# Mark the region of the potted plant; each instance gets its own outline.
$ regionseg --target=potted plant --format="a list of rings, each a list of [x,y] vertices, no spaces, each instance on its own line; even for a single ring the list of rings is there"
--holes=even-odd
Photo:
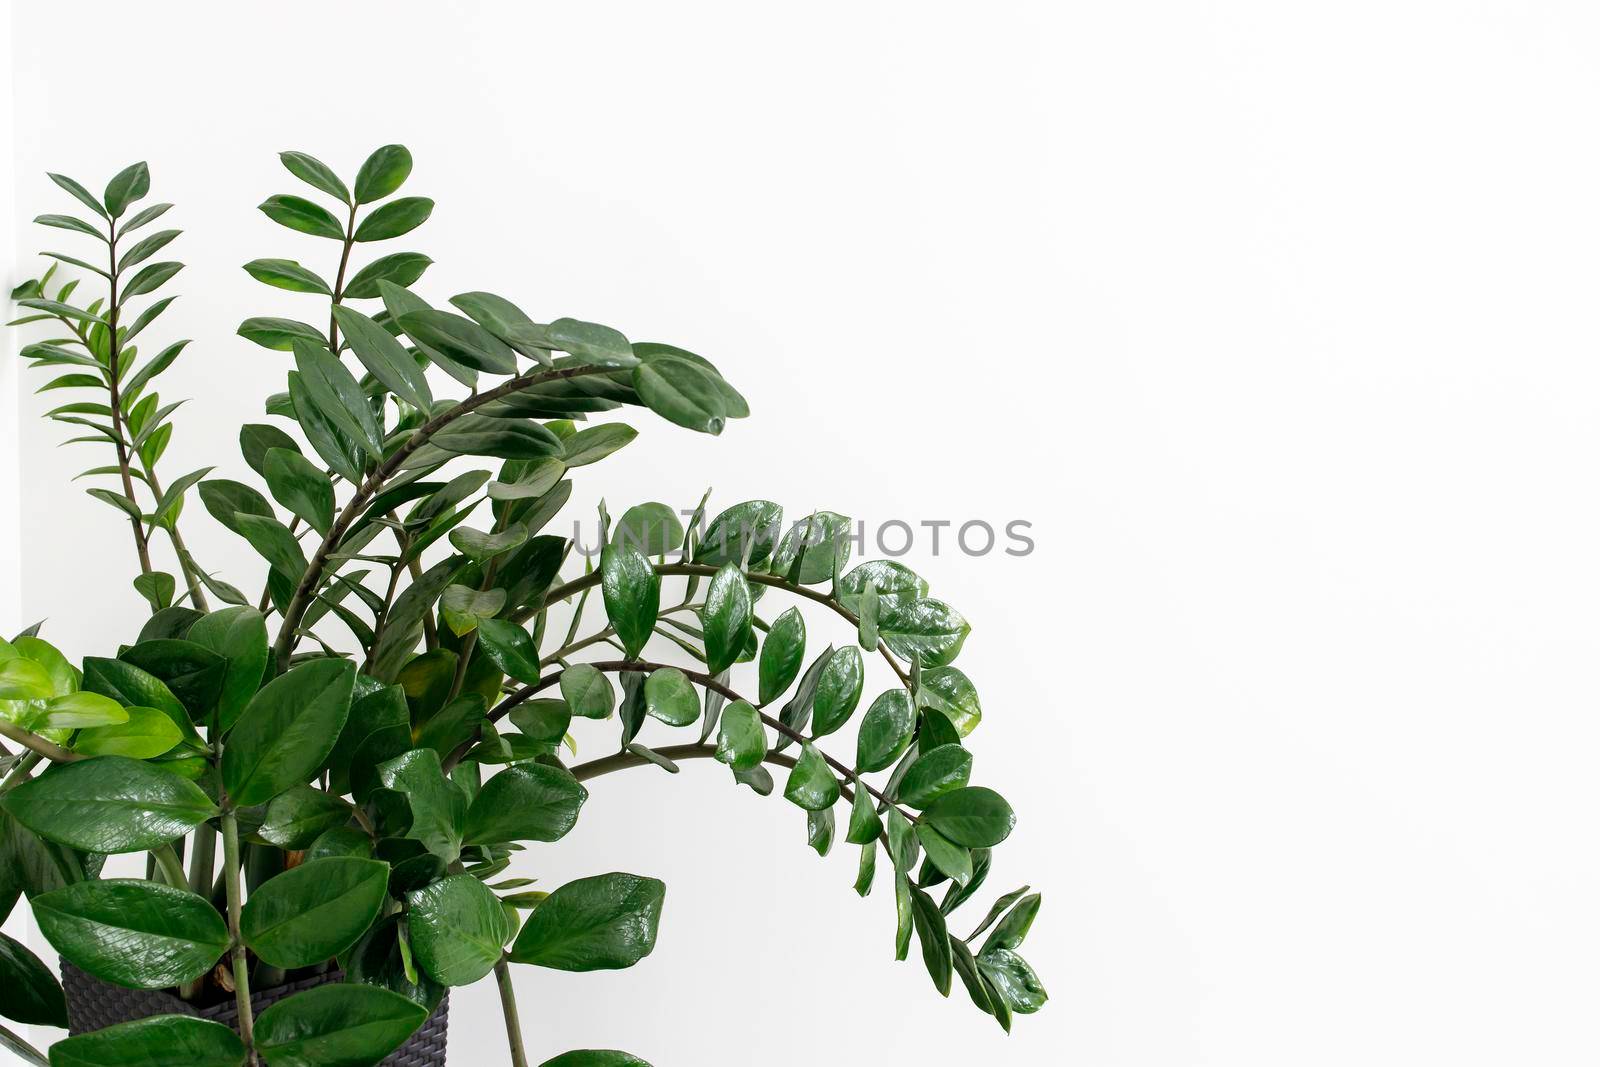
[[[969,627],[916,573],[890,560],[851,564],[849,520],[825,511],[792,519],[763,499],[681,514],[654,501],[598,517],[599,559],[579,564],[573,540],[549,532],[581,470],[631,442],[636,430],[600,416],[631,407],[711,435],[749,411],[715,366],[694,353],[569,318],[539,324],[502,296],[470,291],[437,306],[413,291],[431,261],[419,253],[362,254],[426,222],[433,201],[397,194],[412,168],[403,146],[376,150],[349,185],[311,155],[283,153],[285,168],[333,204],[282,194],[260,205],[271,219],[325,244],[331,279],[292,259],[254,259],[245,271],[302,299],[308,318],[251,317],[238,332],[288,363],[286,386],[238,436],[254,485],[196,470],[168,480],[161,466],[177,406],[159,395],[160,378],[188,342],[158,342],[179,263],[160,257],[180,231],[155,227],[171,205],[142,206],[151,180],[143,162],[119,172],[98,197],[69,177],[51,176],[80,206],[36,221],[81,237],[85,246],[12,294],[34,338],[20,353],[70,400],[47,413],[93,450],[90,493],[116,510],[132,538],[148,618],[124,646],[73,664],[33,628],[0,646],[0,919],[26,894],[43,935],[61,955],[65,986],[21,943],[0,938],[0,1016],[73,1030],[45,1056],[2,1027],[0,1041],[31,1064],[198,1067],[443,1063],[448,989],[496,977],[514,1065],[526,1065],[509,968],[520,964],[574,971],[629,967],[653,951],[666,893],[658,879],[603,872],[545,891],[519,853],[572,831],[595,779],[631,768],[675,774],[683,761],[712,757],[756,795],[781,794],[804,813],[808,843],[824,855],[840,839],[860,848],[859,894],[879,883],[895,903],[895,952],[905,959],[914,940],[940,994],[955,981],[1005,1028],[1046,996],[1018,949],[1040,905],[1024,888],[998,897],[967,938],[952,933],[953,913],[979,894],[1014,813],[995,790],[973,784],[966,738],[982,716],[974,685],[953,665]],[[195,560],[179,530],[195,497],[212,519],[245,540],[266,563],[258,591],[230,586]],[[582,720],[609,720],[621,738],[600,758],[576,761],[571,739]],[[628,1053],[585,1050],[556,1056],[545,1067],[644,1064]],[[102,876],[107,856],[147,853],[143,879]],[[645,745],[640,730],[651,721],[682,739]],[[842,757],[826,751],[848,726],[857,735]],[[834,644],[807,630],[831,622]]]

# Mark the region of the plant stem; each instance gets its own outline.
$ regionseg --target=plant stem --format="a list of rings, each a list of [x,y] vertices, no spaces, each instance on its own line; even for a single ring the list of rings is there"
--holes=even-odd
[[[515,993],[509,966],[504,957],[494,966],[513,1067],[527,1067],[528,1063],[527,1056],[524,1048]]]
[[[177,520],[173,519],[171,525],[166,528],[190,593],[192,601],[197,610],[204,612],[209,611],[209,605],[202,586],[195,571],[192,559],[177,527]],[[152,494],[158,501],[162,498],[163,492],[152,464],[141,464]]]
[[[16,726],[8,720],[0,717],[0,735],[19,743],[38,755],[56,762],[68,762],[84,759],[79,754],[66,750],[42,737]]]
[[[170,843],[151,852],[168,884],[175,888],[186,888],[189,884],[188,877]]]
[[[36,1049],[17,1034],[4,1026],[0,1024],[0,1047],[7,1048],[28,1063],[38,1067],[50,1067],[49,1061]]]
[[[109,253],[110,257],[109,294],[106,318],[108,325],[108,361],[106,369],[115,451],[124,494],[129,501],[135,500],[128,450],[124,439],[120,386],[120,341],[118,335],[119,302],[118,297],[118,272],[116,256],[116,225],[113,219],[109,226]],[[149,574],[153,571],[148,548],[148,541],[141,518],[129,516],[142,574]]]
[[[240,854],[237,821],[230,803],[222,815],[222,830],[224,853],[224,870],[228,915],[228,927],[232,941],[231,954],[239,1032],[247,1050],[249,1063],[253,1065],[256,1061],[253,1040],[253,1019],[250,998],[249,973],[246,950],[240,931],[242,900],[240,880]]]
[[[30,777],[30,770],[45,758],[36,752],[30,751],[21,756],[0,785],[0,793],[7,791],[15,785]]]
[[[555,370],[537,370],[510,379],[495,388],[470,396],[453,407],[434,416],[421,426],[363,481],[329,529],[301,578],[285,611],[283,623],[274,647],[274,656],[280,671],[287,669],[295,644],[300,623],[319,585],[332,551],[371,498],[411,455],[440,430],[487,403],[537,384],[606,372],[609,368],[589,364]]]

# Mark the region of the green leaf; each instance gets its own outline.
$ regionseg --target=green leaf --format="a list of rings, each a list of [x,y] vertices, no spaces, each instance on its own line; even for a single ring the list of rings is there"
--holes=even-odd
[[[833,512],[818,512],[792,526],[780,542],[772,558],[771,569],[774,574],[786,576],[803,585],[813,585],[828,581],[841,569],[851,550],[850,521],[848,517]]]
[[[691,725],[698,719],[700,711],[699,700],[691,683],[680,669],[665,666],[651,673],[646,681],[644,689],[647,714],[668,725],[678,727]]]
[[[25,946],[4,934],[0,934],[0,989],[5,989],[5,998],[0,1003],[0,1016],[25,1024],[68,1028],[68,1015],[64,994],[55,976],[46,965]]]
[[[189,640],[215,653],[226,661],[217,707],[218,721],[222,731],[230,730],[260,686],[269,655],[265,621],[258,611],[248,606],[237,606],[210,613],[193,624],[188,635]]]
[[[409,999],[430,1011],[437,1007],[445,992],[444,987],[416,967],[411,952],[413,938],[406,928],[402,915],[396,914],[381,919],[340,960],[348,982],[385,988]]]
[[[903,754],[910,745],[913,735],[914,715],[909,694],[904,689],[890,689],[876,698],[865,715],[858,736],[857,769],[863,771],[878,771],[888,767]]]
[[[546,364],[551,362],[549,349],[552,343],[546,328],[534,323],[521,309],[507,300],[494,294],[483,292],[468,292],[451,298],[449,302],[522,355]]]
[[[610,423],[579,430],[565,442],[564,461],[568,467],[577,467],[591,464],[605,458],[633,441],[637,436],[637,431],[632,427],[622,423]]]
[[[836,819],[833,811],[830,807],[807,811],[807,834],[808,844],[821,856],[827,856],[831,849],[836,829]]]
[[[423,309],[401,315],[397,321],[407,335],[419,343],[442,353],[454,361],[483,372],[495,374],[515,374],[517,369],[516,356],[511,348],[488,331],[468,318],[438,309]]]
[[[266,963],[284,968],[309,966],[326,960],[353,945],[378,916],[384,902],[390,866],[381,861],[349,857],[331,857],[308,862],[289,869],[258,886],[245,901],[240,921],[240,932],[247,945]]]
[[[549,324],[545,331],[548,341],[554,348],[570,353],[582,362],[613,367],[631,367],[638,363],[633,348],[622,333],[610,327],[563,317]]]
[[[370,318],[353,309],[341,305],[333,307],[333,316],[357,357],[376,379],[398,397],[421,411],[429,411],[433,405],[432,395],[424,373],[410,353],[386,330]]]
[[[879,608],[878,590],[875,586],[869,585],[859,599],[858,643],[864,650],[876,650],[879,640],[878,622]]]
[[[183,1015],[157,1015],[109,1027],[59,1041],[50,1048],[50,1067],[105,1067],[112,1064],[146,1067],[244,1067],[246,1051],[238,1035],[224,1024]]]
[[[506,594],[503,589],[481,591],[464,585],[451,585],[445,591],[440,602],[441,613],[448,626],[459,637],[474,630],[482,620],[493,618],[505,606]]]
[[[915,834],[914,826],[900,811],[897,807],[891,805],[885,810],[888,845],[888,852],[896,870],[901,873],[909,873],[915,864],[920,850],[920,844]]]
[[[294,344],[295,361],[301,379],[318,411],[353,440],[359,443],[377,460],[383,457],[382,435],[370,406],[357,381],[343,363],[324,348],[298,339]]]
[[[366,204],[385,198],[397,190],[409,175],[412,169],[412,156],[408,149],[400,145],[386,145],[374,151],[362,165],[355,181],[354,191],[356,204]]]
[[[613,873],[570,882],[555,890],[528,919],[511,949],[510,958],[514,961],[568,971],[587,971],[630,967],[654,949],[665,890],[662,881],[623,873]]]
[[[269,285],[290,291],[332,296],[332,291],[327,282],[313,272],[294,261],[285,259],[258,259],[244,265],[244,269],[255,279]]]
[[[929,895],[920,889],[914,887],[910,889],[912,897],[912,914],[925,965],[937,989],[942,996],[948,996],[952,987],[953,957],[944,917]]]
[[[119,259],[119,270],[125,271],[130,267],[146,260],[181,234],[180,230],[170,229],[151,234],[139,241],[125,252]],[[130,330],[130,336],[136,331]]]
[[[887,596],[880,599],[878,626],[880,639],[897,655],[906,660],[918,659],[925,668],[946,666],[957,657],[971,627],[960,614],[940,600]]]
[[[925,668],[919,676],[918,703],[937,710],[950,720],[959,736],[966,737],[977,727],[982,717],[981,705],[975,687],[962,671],[952,666]]]
[[[840,797],[840,788],[838,780],[820,752],[812,744],[805,744],[795,765],[791,770],[785,789],[785,798],[808,811],[830,810]]]
[[[815,736],[820,738],[838,730],[849,720],[859,703],[864,681],[864,665],[860,650],[851,645],[835,651],[826,661],[819,676],[813,701],[813,727]]]
[[[551,456],[527,462],[524,469],[508,471],[509,464],[502,467],[501,478],[488,484],[487,494],[493,501],[510,501],[529,500],[543,496],[557,485],[565,471],[565,464]]]
[[[675,512],[667,505],[657,502],[649,502],[630,507],[614,525],[610,539],[612,544],[635,548],[644,555],[654,557],[671,552],[682,540],[683,528]]]
[[[445,863],[453,862],[458,858],[468,806],[467,798],[458,785],[444,775],[438,751],[418,747],[386,762],[378,768],[380,781],[384,787],[406,794],[413,821],[404,836],[417,841]]]
[[[632,383],[640,398],[647,407],[668,421],[686,428],[715,435],[720,434],[725,424],[727,413],[723,400],[711,375],[692,363],[675,359],[658,359],[640,363],[632,371]]]
[[[1042,898],[1040,894],[1034,893],[1020,898],[986,940],[980,953],[980,958],[996,949],[1017,950],[1024,941],[1040,908]]]
[[[108,238],[96,227],[89,223],[71,216],[59,214],[44,214],[36,217],[33,221],[37,224],[55,228],[65,229],[97,237],[104,241]]]
[[[966,786],[971,775],[972,754],[958,744],[946,744],[934,748],[921,755],[908,769],[897,790],[897,799],[913,808],[924,809],[941,795]]]
[[[468,844],[495,844],[512,841],[555,841],[566,835],[576,823],[582,806],[588,797],[588,791],[565,769],[540,764],[523,764],[508,768],[488,780],[472,803],[466,818],[464,842]]]
[[[0,797],[0,807],[23,825],[46,839],[88,852],[113,854],[154,849],[218,814],[218,809],[195,784],[141,762],[114,755],[59,765],[35,779],[23,782]]]
[[[294,340],[299,339],[326,347],[329,341],[319,330],[308,324],[293,319],[273,317],[253,317],[242,322],[237,330],[238,335],[266,348],[279,351],[292,351]]]
[[[846,834],[846,841],[851,844],[872,845],[883,831],[882,822],[877,812],[875,802],[870,793],[858,785],[853,796],[851,815]]]
[[[980,972],[986,980],[988,989],[1000,999],[1010,1010],[1020,1014],[1030,1014],[1038,1011],[1049,998],[1036,974],[1024,959],[1013,951],[1001,947],[981,952],[977,961]]]
[[[345,228],[333,214],[316,203],[295,195],[275,195],[260,204],[259,209],[269,218],[283,226],[300,232],[335,240],[344,240]]]
[[[103,218],[109,217],[105,209],[96,198],[79,183],[72,179],[63,175],[49,173],[49,178]]]
[[[574,1050],[560,1055],[543,1063],[540,1067],[652,1067],[646,1061],[627,1053],[614,1050]]]
[[[570,709],[564,700],[554,699],[534,699],[512,710],[510,717],[516,728],[530,739],[541,744],[556,745],[561,742],[569,729],[572,716]]]
[[[73,742],[73,750],[82,755],[94,756],[114,755],[143,760],[162,755],[174,748],[183,740],[184,734],[168,714],[154,708],[132,706],[125,709],[127,721],[119,724],[87,729],[80,732]]]
[[[105,190],[104,201],[107,213],[114,219],[120,217],[128,206],[145,196],[148,192],[150,179],[147,164],[141,161],[130,166],[121,171],[111,179]]]
[[[332,482],[325,473],[296,450],[274,448],[268,450],[264,463],[264,476],[275,500],[320,533],[326,534],[332,524],[335,500]]]
[[[917,837],[929,862],[939,871],[960,886],[965,886],[973,877],[973,863],[970,851],[952,842],[929,825],[921,824],[916,827]]]
[[[284,151],[278,156],[286,169],[297,178],[346,204],[350,204],[350,193],[343,182],[330,167],[306,153],[295,151]]]
[[[715,674],[727,669],[738,659],[750,638],[753,615],[752,601],[749,586],[737,564],[730,563],[722,566],[710,583],[701,612],[708,672]]]
[[[957,844],[975,848],[996,846],[1008,837],[1015,824],[1015,816],[1009,804],[997,793],[985,787],[965,787],[942,795],[932,802],[923,815],[923,821]]]
[[[326,831],[348,824],[351,817],[351,808],[337,797],[302,783],[287,790],[272,799],[267,805],[262,822],[255,835],[270,844],[286,850],[304,850]]]
[[[715,758],[737,771],[752,769],[761,764],[767,752],[768,746],[764,727],[758,711],[746,701],[738,700],[728,705],[722,712]]]
[[[237,519],[240,514],[269,518],[274,516],[272,506],[262,495],[253,488],[238,482],[225,479],[210,479],[200,483],[198,489],[202,502],[210,514],[227,529],[244,536],[244,529]]]
[[[157,203],[143,208],[122,225],[120,232],[125,235],[139,228],[160,217],[174,206],[170,203]]]
[[[93,692],[79,692],[51,698],[45,701],[41,712],[34,720],[34,729],[78,729],[123,724],[129,722],[129,715],[118,702]]]
[[[381,296],[380,283],[386,282],[403,288],[414,284],[433,262],[428,256],[418,253],[393,253],[374,261],[359,271],[346,283],[342,296],[353,299],[371,299]]]
[[[858,867],[858,874],[854,887],[859,896],[864,897],[870,894],[876,871],[876,843],[868,841],[862,845]]]
[[[365,468],[367,451],[323,413],[311,394],[310,389],[296,370],[287,375],[290,410],[287,414],[298,422],[312,447],[332,470],[354,484],[360,482]]]
[[[15,658],[0,662],[0,700],[26,701],[46,699],[54,694],[54,687],[46,669],[30,660]]]
[[[32,904],[41,932],[61,954],[83,970],[113,984],[135,989],[157,989],[189,982],[208,972],[229,947],[229,932],[220,914],[207,900],[186,890],[134,878],[80,882],[34,898]]]
[[[714,365],[699,355],[671,345],[652,342],[640,342],[632,345],[632,354],[639,360],[647,363],[665,360],[675,361],[696,367],[708,377],[728,418],[743,418],[749,415],[749,407],[745,400],[722,376]]]
[[[770,703],[787,690],[799,674],[804,658],[806,635],[804,619],[796,608],[789,608],[774,621],[763,644],[759,661],[759,699],[764,704]]]
[[[539,680],[539,660],[538,651],[529,634],[523,627],[507,619],[485,618],[478,622],[479,645],[492,662],[506,675],[528,685],[536,684]]]
[[[457,528],[450,533],[450,542],[460,552],[475,562],[481,563],[519,547],[527,541],[529,535],[526,527],[520,523],[511,523],[503,529],[493,532],[482,531],[465,527]]]
[[[660,606],[660,579],[645,556],[636,549],[623,546],[606,545],[602,548],[600,568],[603,598],[607,616],[623,646],[627,658],[634,659],[642,651],[653,631]]]
[[[838,591],[841,602],[853,611],[858,610],[857,598],[864,594],[868,586],[875,587],[880,596],[895,595],[908,595],[914,599],[926,596],[929,584],[910,569],[897,562],[886,560],[875,560],[861,563],[840,577]]]
[[[497,419],[473,413],[459,418],[435,433],[431,440],[433,446],[444,451],[464,455],[477,455],[511,459],[539,459],[560,455],[560,439],[538,422]]]
[[[400,1047],[427,1019],[428,1009],[392,991],[375,986],[344,983],[319,986],[296,993],[268,1007],[255,1021],[255,1045],[270,1067],[353,1067],[376,1064]]]
[[[470,874],[456,874],[407,895],[407,912],[412,948],[423,971],[445,986],[470,985],[487,975],[500,960],[509,931],[506,916],[496,895]]]
[[[248,702],[230,736],[221,763],[223,782],[231,800],[244,805],[263,803],[289,787],[303,783],[322,767],[337,741],[349,711],[355,673],[353,665],[344,660],[326,659],[307,662],[270,681]]]
[[[368,242],[389,239],[408,233],[427,221],[434,207],[434,201],[425,197],[407,197],[395,200],[376,209],[367,216],[356,229],[353,239],[358,242]]]
[[[586,663],[576,663],[562,671],[560,682],[560,690],[573,715],[579,717],[602,719],[610,717],[615,705],[615,689],[603,672]]]

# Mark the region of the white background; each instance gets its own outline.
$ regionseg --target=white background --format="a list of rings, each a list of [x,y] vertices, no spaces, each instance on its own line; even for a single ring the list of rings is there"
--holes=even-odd
[[[1027,948],[1053,999],[1008,1040],[958,992],[942,1004],[915,962],[894,965],[889,897],[854,898],[852,849],[812,856],[796,811],[733,788],[713,764],[599,780],[577,833],[526,862],[546,882],[618,868],[662,876],[670,886],[658,952],[635,970],[601,976],[518,971],[534,1061],[570,1046],[622,1046],[661,1064],[870,1064],[921,1058],[1034,1065],[1581,1064],[1600,1059],[1597,723],[1600,208],[1600,11],[1588,4],[1388,3],[848,4],[17,4],[12,10],[11,211],[7,285],[39,269],[27,250],[73,242],[26,220],[73,207],[42,175],[60,169],[98,188],[118,166],[146,157],[188,263],[161,329],[197,339],[166,379],[168,396],[192,396],[165,468],[244,473],[232,436],[281,382],[287,359],[232,336],[246,315],[310,313],[237,269],[258,256],[296,257],[327,271],[330,244],[274,227],[252,205],[297,187],[274,153],[303,148],[351,175],[370,147],[402,140],[418,157],[408,190],[440,201],[433,220],[406,242],[438,260],[420,290],[434,299],[475,287],[506,293],[538,317],[586,317],[710,356],[748,396],[756,414],[713,440],[640,418],[641,439],[580,482],[581,504],[762,497],[869,518],[1031,520],[1038,550],[1029,557],[908,556],[976,625],[961,664],[978,682],[988,717],[974,741],[979,779],[1002,788],[1022,815],[989,887],[1040,886],[1046,903]],[[6,633],[37,618],[76,656],[129,640],[141,617],[123,525],[68,477],[99,459],[70,448],[8,358],[0,375],[0,620]],[[491,984],[454,998],[453,1063],[506,1063]],[[241,585],[260,581],[249,551],[194,507],[186,525],[198,555]]]

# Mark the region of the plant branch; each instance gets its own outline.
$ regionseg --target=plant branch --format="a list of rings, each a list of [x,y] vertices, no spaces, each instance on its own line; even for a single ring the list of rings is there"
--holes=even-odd
[[[166,528],[190,593],[191,599],[197,609],[203,612],[209,611],[209,604],[182,536],[177,527],[177,520],[175,517]],[[153,465],[141,463],[152,494],[158,501],[162,498],[163,492]]]
[[[528,1061],[523,1042],[515,993],[509,966],[503,957],[494,968],[507,1035],[508,1043],[513,1067],[527,1067]]]
[[[0,1025],[0,1047],[7,1048],[29,1064],[39,1067],[50,1067],[49,1061],[36,1049],[7,1027]]]
[[[37,754],[56,762],[69,762],[79,760],[85,757],[65,749],[31,732],[16,726],[5,718],[0,718],[0,735],[20,744]]]
[[[282,626],[273,649],[279,671],[286,669],[295,644],[298,628],[326,568],[332,551],[372,497],[392,475],[400,469],[408,458],[437,432],[479,407],[512,393],[546,382],[607,372],[610,368],[591,364],[554,370],[539,370],[515,377],[490,390],[472,395],[453,407],[431,418],[420,427],[363,481],[329,529],[301,578],[286,609]]]
[[[231,939],[231,954],[239,1032],[247,1050],[248,1063],[256,1064],[253,1034],[253,1017],[250,998],[249,971],[246,949],[240,931],[242,900],[240,881],[240,854],[237,821],[230,803],[222,815],[222,831],[224,851],[224,874],[228,916],[228,927]]]
[[[118,293],[118,270],[116,252],[117,237],[115,220],[111,220],[109,228],[110,273],[108,278],[109,292],[106,320],[108,324],[108,358],[106,373],[116,458],[125,497],[132,503],[135,499],[128,451],[123,428],[120,385],[120,365],[121,346],[118,331],[119,304]],[[150,574],[153,569],[149,553],[148,542],[141,518],[129,515],[142,574]]]

